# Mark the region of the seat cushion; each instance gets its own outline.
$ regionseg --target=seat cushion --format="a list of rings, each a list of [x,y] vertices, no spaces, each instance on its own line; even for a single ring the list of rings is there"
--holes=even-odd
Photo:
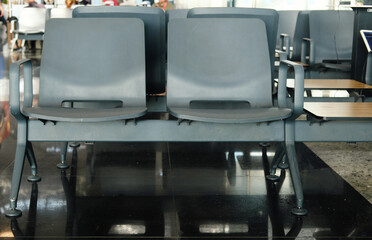
[[[285,108],[260,108],[238,109],[195,109],[185,108],[169,107],[170,113],[177,118],[204,122],[225,123],[242,123],[261,122],[265,122],[285,119],[291,116],[293,110]]]
[[[118,108],[102,109],[90,109],[72,108],[68,108],[40,107],[34,107],[30,108],[23,108],[22,113],[26,116],[39,119],[54,121],[79,122],[98,122],[120,120],[137,118],[142,116],[146,114],[147,109],[143,107]]]

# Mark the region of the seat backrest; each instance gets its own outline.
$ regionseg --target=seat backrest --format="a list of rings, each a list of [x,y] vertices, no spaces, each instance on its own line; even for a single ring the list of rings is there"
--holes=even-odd
[[[320,63],[324,60],[347,59],[351,59],[352,55],[353,27],[353,23],[354,15],[353,11],[343,11],[327,10],[325,11],[311,11],[309,16],[310,38],[314,41],[315,47],[315,63]]]
[[[291,60],[296,61],[300,61],[301,59],[301,46],[303,38],[308,38],[310,37],[309,32],[309,11],[299,11],[297,18],[296,24],[295,25],[295,29],[292,41],[292,53]]]
[[[283,34],[288,34],[291,41],[292,41],[294,35],[296,24],[297,18],[299,11],[290,10],[288,11],[278,11],[279,17],[278,29],[277,40],[277,50],[280,46],[279,47],[280,38],[280,34],[285,33]]]
[[[167,105],[171,107],[189,107],[193,101],[248,101],[251,107],[272,106],[272,100],[269,51],[265,23],[259,19],[236,19],[232,18],[224,19],[213,18],[205,19],[176,19],[171,21],[168,26],[168,60]]]
[[[165,51],[166,47],[165,34],[165,15],[163,10],[159,8],[128,7],[123,6],[100,6],[96,7],[78,7],[73,10],[73,18],[89,18],[93,17],[98,18],[139,18],[145,23],[146,65],[146,88],[148,94],[157,94],[165,92]]]
[[[36,32],[44,32],[45,30],[45,23],[47,19],[48,15],[48,10],[44,8],[40,8],[26,7],[21,10],[19,20],[19,31]]]
[[[165,12],[166,20],[166,24],[168,24],[170,20],[182,18],[181,19],[187,18],[187,16],[189,9],[170,9],[172,10],[168,10]]]
[[[257,18],[262,20],[266,24],[267,37],[269,45],[269,50],[272,69],[272,75],[274,70],[275,52],[276,43],[278,26],[278,22],[279,16],[276,10],[270,9],[246,8],[195,8],[188,11],[188,18]]]
[[[60,107],[64,101],[121,101],[124,106],[146,106],[145,81],[144,23],[139,19],[92,19],[52,19],[47,22],[41,61],[39,96],[39,106]]]
[[[50,18],[72,18],[72,13],[73,9],[67,8],[53,8],[52,10],[51,8],[51,13]]]

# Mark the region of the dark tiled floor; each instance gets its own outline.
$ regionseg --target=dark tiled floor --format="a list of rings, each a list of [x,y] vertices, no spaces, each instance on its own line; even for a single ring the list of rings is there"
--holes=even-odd
[[[297,149],[305,195],[305,206],[309,212],[308,216],[300,218],[291,215],[290,210],[294,205],[294,195],[288,171],[281,171],[281,180],[275,184],[266,181],[265,176],[278,144],[263,149],[256,143],[132,143],[107,143],[83,144],[76,150],[69,148],[68,161],[72,167],[64,172],[55,168],[59,160],[60,143],[34,143],[34,148],[39,166],[39,173],[42,178],[42,182],[31,184],[26,179],[30,171],[26,163],[20,192],[18,206],[23,212],[23,216],[16,219],[5,218],[4,212],[9,208],[8,200],[16,141],[15,122],[11,117],[9,136],[1,142],[0,158],[0,237],[5,237],[50,239],[61,238],[118,238],[122,239],[137,238],[155,239],[159,238],[182,239],[216,238],[245,239],[282,239],[286,236],[291,239],[332,239],[337,238],[372,239],[372,205],[303,144],[298,144]],[[6,108],[7,101],[2,99],[2,107]],[[39,68],[34,68],[36,75]]]

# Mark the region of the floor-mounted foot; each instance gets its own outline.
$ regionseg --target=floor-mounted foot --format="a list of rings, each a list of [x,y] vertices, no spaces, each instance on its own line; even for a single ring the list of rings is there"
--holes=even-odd
[[[262,147],[270,147],[270,143],[265,142],[267,143],[265,143],[263,142],[258,144]]]
[[[69,168],[69,165],[65,163],[59,163],[58,165],[57,163],[57,168],[60,169],[65,169]]]
[[[289,167],[288,163],[284,162],[282,162],[278,164],[278,167],[281,169],[288,169]]]
[[[73,148],[77,148],[81,146],[80,145],[78,142],[74,142],[70,143],[69,147]]]
[[[280,178],[276,175],[266,175],[266,179],[272,181],[278,181],[279,179]]]
[[[292,209],[291,212],[293,214],[297,216],[303,216],[307,215],[308,211],[307,210],[303,208],[298,208],[296,207]]]
[[[36,175],[31,175],[33,176],[30,176],[26,179],[30,182],[37,182],[41,181],[41,177],[40,177]]]
[[[17,209],[10,209],[6,214],[7,217],[20,217],[22,215],[22,211]]]

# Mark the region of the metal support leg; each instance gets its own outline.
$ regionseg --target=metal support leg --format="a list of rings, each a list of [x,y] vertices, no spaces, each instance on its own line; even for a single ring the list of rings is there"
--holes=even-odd
[[[61,145],[61,161],[58,165],[57,163],[57,168],[62,169],[66,169],[70,167],[68,166],[70,165],[66,164],[66,158],[68,142],[62,142]]]
[[[17,202],[21,181],[24,164],[25,157],[26,145],[27,123],[25,119],[18,119],[17,130],[17,144],[13,171],[11,188],[10,199],[10,210],[6,214],[7,217],[18,217],[22,215],[22,212],[16,208],[17,206]]]
[[[296,154],[294,138],[294,121],[295,120],[291,121],[290,120],[286,122],[286,142],[285,140],[286,147],[287,157],[289,164],[289,166],[292,182],[294,188],[296,199],[296,207],[292,209],[291,213],[298,216],[302,216],[307,214],[307,210],[303,208],[304,197],[303,196],[303,192],[298,164]]]
[[[279,147],[276,151],[274,157],[272,161],[272,164],[270,170],[270,175],[266,175],[266,179],[272,181],[278,181],[279,179],[279,178],[276,174],[276,170],[278,167],[278,165],[282,160],[285,154],[285,151],[283,147]]]
[[[31,176],[29,176],[27,180],[30,182],[37,182],[41,181],[41,176],[40,178],[37,174],[37,166],[35,157],[33,149],[31,142],[27,141],[26,146],[26,155],[30,165],[31,169]]]

